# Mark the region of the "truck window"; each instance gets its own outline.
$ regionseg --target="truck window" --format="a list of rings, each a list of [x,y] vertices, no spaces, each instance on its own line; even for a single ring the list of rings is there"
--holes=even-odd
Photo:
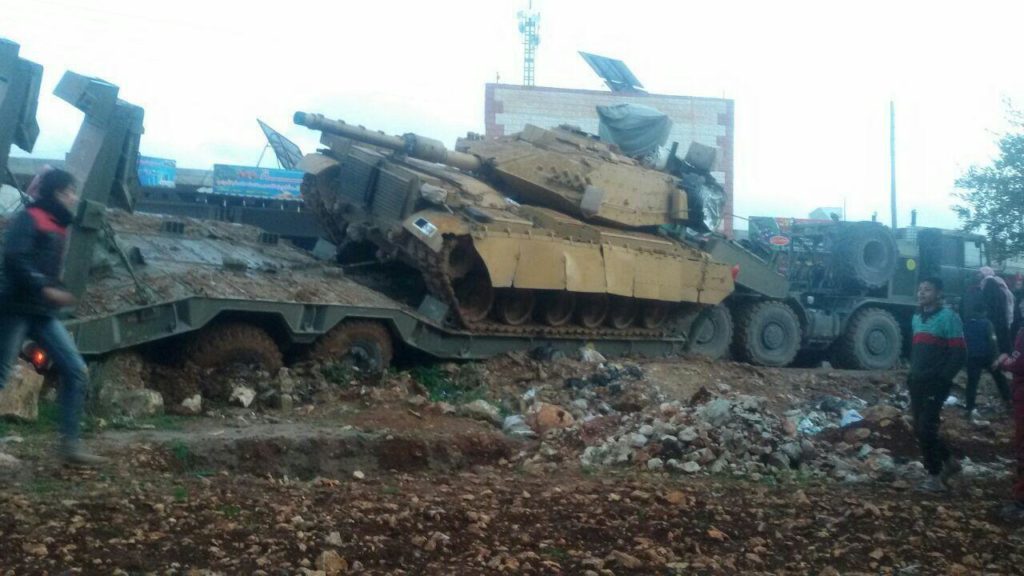
[[[965,260],[964,265],[968,268],[977,268],[985,265],[983,258],[983,253],[981,244],[974,241],[964,241],[964,256]]]
[[[959,238],[946,236],[942,238],[941,242],[942,248],[942,254],[941,259],[942,265],[947,266],[961,267],[963,260],[963,246],[964,242]]]

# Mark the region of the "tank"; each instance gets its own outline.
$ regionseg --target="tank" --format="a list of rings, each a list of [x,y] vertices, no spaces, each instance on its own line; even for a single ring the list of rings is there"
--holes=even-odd
[[[470,136],[449,150],[440,141],[413,134],[389,135],[311,113],[297,112],[295,123],[321,132],[324,149],[305,157],[299,167],[306,172],[302,194],[331,240],[343,248],[367,242],[376,247],[378,258],[400,260],[422,273],[428,292],[447,305],[455,323],[470,329],[542,331],[546,333],[657,335],[682,329],[705,307],[717,305],[734,290],[730,267],[658,230],[703,225],[699,199],[687,192],[682,177],[645,167],[591,136],[568,127],[546,129],[528,125],[522,132],[493,140]]]

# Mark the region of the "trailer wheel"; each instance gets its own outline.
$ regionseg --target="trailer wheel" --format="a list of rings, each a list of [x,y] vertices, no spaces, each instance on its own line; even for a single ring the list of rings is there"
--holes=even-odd
[[[259,327],[244,323],[223,323],[210,326],[201,330],[186,347],[186,358],[198,366],[205,368],[224,368],[236,365],[256,366],[272,375],[277,373],[282,365],[282,356],[280,350],[275,342],[266,331]]]
[[[719,359],[726,355],[733,337],[733,325],[731,315],[728,309],[722,304],[709,308],[692,310],[684,314],[680,324],[689,338],[688,347],[689,352],[713,359]]]
[[[790,364],[798,352],[801,340],[801,332],[799,320],[793,310],[783,302],[775,301],[762,301],[743,306],[739,309],[733,350],[736,357],[741,360],[755,365],[779,367]]]
[[[350,321],[339,324],[318,340],[314,346],[311,354],[314,359],[338,362],[364,374],[372,374],[384,372],[389,366],[393,356],[393,345],[390,333],[387,328],[378,322],[368,321]]]
[[[898,362],[902,349],[902,336],[899,324],[890,312],[879,308],[864,308],[855,313],[850,320],[844,333],[833,345],[831,361],[834,366],[841,368],[867,370],[883,370],[891,368]]]

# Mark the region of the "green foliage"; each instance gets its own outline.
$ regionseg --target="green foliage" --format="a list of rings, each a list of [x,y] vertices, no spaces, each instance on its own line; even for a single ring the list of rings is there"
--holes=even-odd
[[[999,155],[989,166],[973,166],[956,181],[956,186],[964,191],[955,194],[965,205],[952,207],[964,223],[964,229],[970,232],[984,227],[987,234],[991,258],[998,262],[1024,254],[1024,115],[1012,109],[1009,116],[1014,129],[999,139]]]
[[[182,416],[167,414],[160,414],[158,415],[141,417],[139,418],[112,418],[110,422],[110,428],[117,429],[135,430],[144,429],[179,431],[183,429],[183,422],[186,416]]]
[[[26,486],[27,491],[36,495],[44,495],[56,493],[61,488],[61,484],[57,480],[43,478],[45,479],[38,479],[31,482]]]
[[[186,501],[188,498],[188,489],[183,486],[175,486],[173,493],[173,497],[175,501],[180,503]]]
[[[240,506],[234,505],[224,505],[221,509],[221,513],[228,518],[236,518],[240,514],[241,510]]]
[[[194,458],[188,445],[179,440],[171,443],[169,448],[172,455],[181,466],[186,469],[190,469],[194,463]]]
[[[38,408],[38,419],[33,422],[12,421],[0,419],[0,437],[11,435],[26,436],[45,434],[54,432],[58,429],[59,413],[59,405],[54,402],[49,402],[40,397]]]
[[[442,401],[454,404],[461,404],[484,398],[484,391],[479,374],[479,369],[474,365],[469,365],[452,373],[444,370],[438,366],[422,366],[413,369],[412,374],[413,378],[428,390],[430,400],[436,402]]]
[[[340,362],[336,362],[323,365],[320,369],[321,375],[331,384],[343,387],[348,386],[354,378],[354,374],[352,368],[348,364]]]
[[[543,555],[553,559],[558,562],[564,562],[570,560],[570,555],[565,549],[557,547],[548,547],[540,549],[540,553]]]

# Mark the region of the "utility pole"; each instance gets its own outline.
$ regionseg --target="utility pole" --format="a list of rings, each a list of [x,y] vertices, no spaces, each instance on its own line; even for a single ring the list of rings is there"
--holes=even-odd
[[[896,191],[896,167],[895,144],[895,120],[894,101],[890,100],[890,193],[891,215],[891,226],[894,233],[897,228],[897,214]]]

